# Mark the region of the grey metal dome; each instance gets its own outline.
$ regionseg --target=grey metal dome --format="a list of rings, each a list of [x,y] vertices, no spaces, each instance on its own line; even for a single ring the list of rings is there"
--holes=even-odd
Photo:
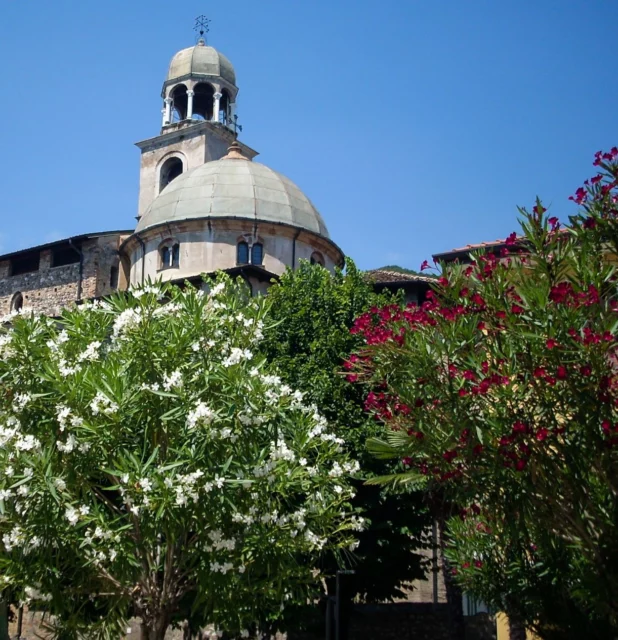
[[[304,229],[328,238],[329,234],[323,219],[311,202],[296,185],[287,178],[262,164],[253,162],[242,155],[238,144],[234,142],[227,156],[219,160],[208,162],[182,174],[171,182],[155,199],[138,222],[136,233],[157,225],[201,218],[237,218],[284,224]]]
[[[208,46],[202,41],[194,46],[184,49],[175,54],[170,63],[166,81],[167,82],[190,75],[197,76],[217,76],[221,77],[234,85],[236,84],[236,78],[234,68],[230,61],[222,54],[212,47]]]

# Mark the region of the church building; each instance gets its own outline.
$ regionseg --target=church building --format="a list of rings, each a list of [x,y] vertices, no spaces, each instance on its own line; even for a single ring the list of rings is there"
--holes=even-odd
[[[343,265],[343,252],[330,238],[327,228],[319,212],[297,185],[280,173],[254,160],[259,153],[237,139],[237,78],[231,61],[200,38],[196,44],[173,55],[161,92],[163,103],[161,129],[157,135],[136,144],[141,153],[136,228],[89,233],[0,256],[0,316],[25,307],[56,316],[63,306],[112,293],[151,280],[201,282],[201,274],[224,270],[245,279],[254,294],[265,292],[271,280],[304,259],[331,269]]]

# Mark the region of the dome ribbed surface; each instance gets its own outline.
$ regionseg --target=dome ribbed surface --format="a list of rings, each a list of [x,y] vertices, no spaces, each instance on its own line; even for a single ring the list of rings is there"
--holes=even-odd
[[[292,181],[262,164],[243,159],[222,158],[197,167],[177,177],[161,192],[138,222],[136,233],[160,224],[203,218],[236,218],[284,224],[307,230],[328,238],[329,234],[323,219],[311,202]]]
[[[230,61],[222,54],[212,47],[202,44],[199,44],[182,50],[175,54],[170,63],[166,82],[189,75],[200,76],[219,76],[234,85],[236,84],[236,78],[234,68]]]

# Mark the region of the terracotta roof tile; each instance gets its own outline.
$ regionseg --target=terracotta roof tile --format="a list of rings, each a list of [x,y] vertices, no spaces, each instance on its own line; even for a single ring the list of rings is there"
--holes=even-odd
[[[374,283],[395,283],[399,282],[404,283],[416,282],[431,283],[435,282],[437,280],[430,276],[391,271],[380,269],[376,269],[365,272],[366,276]]]

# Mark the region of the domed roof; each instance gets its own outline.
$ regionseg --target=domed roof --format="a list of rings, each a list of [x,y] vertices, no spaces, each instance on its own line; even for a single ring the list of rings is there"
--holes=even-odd
[[[212,47],[206,45],[202,39],[195,46],[184,49],[175,54],[170,63],[166,82],[189,75],[206,76],[220,76],[235,86],[236,81],[235,72],[231,62],[222,54]]]
[[[206,163],[186,172],[175,179],[159,194],[138,222],[136,233],[160,224],[203,218],[236,218],[284,224],[307,230],[329,239],[329,234],[323,219],[311,202],[295,184],[286,177],[262,164],[247,159],[240,152],[240,145],[234,143],[224,158]]]

